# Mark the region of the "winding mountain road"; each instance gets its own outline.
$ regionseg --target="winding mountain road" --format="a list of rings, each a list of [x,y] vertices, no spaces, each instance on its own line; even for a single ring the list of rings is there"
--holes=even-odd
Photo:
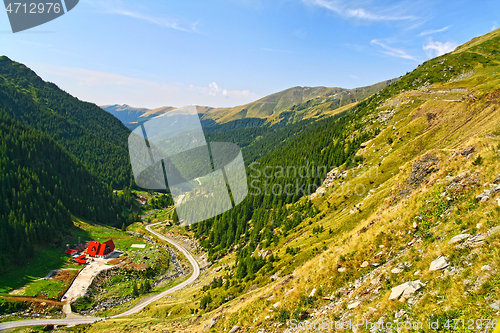
[[[30,326],[55,325],[67,325],[90,324],[107,319],[116,318],[127,316],[137,313],[150,304],[166,296],[167,295],[182,289],[194,282],[200,276],[200,267],[192,255],[182,246],[174,240],[163,235],[153,230],[152,227],[161,223],[161,222],[146,226],[146,230],[147,230],[159,238],[171,244],[183,253],[193,267],[193,272],[187,280],[167,290],[155,295],[148,296],[142,299],[136,304],[126,311],[108,318],[72,315],[64,319],[44,319],[26,320],[2,323],[0,323],[0,331],[16,328]]]

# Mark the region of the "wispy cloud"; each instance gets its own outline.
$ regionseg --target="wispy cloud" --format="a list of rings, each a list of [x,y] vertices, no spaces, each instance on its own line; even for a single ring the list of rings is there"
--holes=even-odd
[[[376,9],[369,9],[356,5],[356,1],[330,0],[302,0],[302,2],[308,5],[322,7],[339,15],[346,18],[355,19],[366,21],[404,21],[417,19],[417,17],[412,15],[406,15],[405,10],[401,10],[401,6],[393,6],[389,8],[374,10]]]
[[[439,29],[431,30],[427,30],[420,33],[419,36],[424,36],[434,34],[441,32],[443,32],[449,29],[450,27],[451,26],[446,26],[446,27]]]
[[[493,24],[491,31],[492,29],[492,31],[497,29],[497,23],[498,25],[497,21],[494,21]]]
[[[126,16],[137,19],[145,21],[160,26],[174,29],[186,32],[192,32],[196,31],[196,27],[199,21],[186,25],[182,26],[177,19],[164,18],[152,16],[138,12],[120,9],[115,9],[110,13]]]
[[[297,29],[293,31],[293,35],[299,38],[303,38],[307,36],[307,32],[304,28],[300,28],[298,29]]]
[[[140,20],[163,27],[186,32],[196,32],[199,21],[189,23],[187,22],[181,22],[181,20],[177,18],[159,16],[147,13],[145,9],[136,5],[130,5],[121,0],[108,0],[104,1],[94,0],[85,0],[85,3],[98,8],[102,12],[109,14],[120,15]]]
[[[405,51],[397,48],[391,47],[377,39],[373,39],[370,44],[380,47],[382,53],[391,56],[406,59],[415,61],[419,61],[417,58],[409,54]]]
[[[274,52],[285,53],[289,53],[292,51],[280,49],[265,48],[261,48],[261,50],[265,51]]]
[[[423,45],[423,50],[427,52],[429,56],[433,56],[433,57],[442,55],[449,52],[453,51],[458,45],[456,42],[452,41],[445,42],[433,41],[431,37],[427,43]]]

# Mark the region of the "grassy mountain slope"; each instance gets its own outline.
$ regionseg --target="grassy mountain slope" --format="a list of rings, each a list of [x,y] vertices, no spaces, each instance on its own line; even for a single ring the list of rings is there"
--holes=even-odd
[[[426,322],[440,320],[442,330],[447,319],[494,318],[499,315],[492,304],[498,304],[499,264],[498,254],[500,213],[493,192],[490,199],[481,202],[475,196],[492,187],[499,174],[500,101],[498,97],[498,71],[500,59],[496,50],[500,43],[499,30],[483,37],[483,43],[426,62],[412,73],[356,109],[367,114],[363,117],[364,129],[377,126],[383,130],[357,154],[364,157],[364,164],[342,175],[332,175],[324,195],[314,196],[313,201],[323,212],[300,225],[297,231],[276,244],[265,248],[280,257],[279,282],[275,288],[266,286],[257,294],[244,302],[239,311],[248,311],[247,321],[241,320],[241,315],[226,315],[225,329],[237,322],[256,331],[255,321],[266,321],[265,316],[271,313],[270,325],[302,316],[318,323],[325,319],[343,321],[353,318],[364,318],[373,323],[379,321],[415,321]],[[392,288],[406,282],[418,280],[424,283],[420,291],[398,300],[389,300]],[[445,256],[449,265],[445,270],[430,271],[430,263],[441,256]],[[449,245],[450,240],[458,234],[468,234],[469,239]],[[285,245],[299,252],[282,250]],[[476,150],[472,153],[465,149],[471,146]]]
[[[118,187],[129,186],[131,178],[131,171],[128,154],[127,145],[129,130],[110,114],[104,111],[94,104],[83,102],[59,89],[56,85],[44,81],[28,68],[3,56],[0,60],[0,109],[23,124],[43,132],[50,136],[72,154],[82,161],[90,170],[106,183]]]
[[[225,123],[239,119],[252,118],[262,118],[271,123],[275,123],[283,118],[282,112],[289,112],[284,116],[287,118],[292,117],[295,121],[312,117],[316,117],[333,111],[338,108],[361,100],[378,91],[389,84],[391,80],[370,86],[352,89],[317,87],[294,87],[262,98],[254,102],[244,105],[231,108],[213,108],[205,110],[201,118],[203,120],[213,120],[219,123]]]
[[[479,331],[479,323],[473,319],[492,319],[500,317],[500,210],[497,203],[500,179],[500,28],[460,47],[455,51],[428,61],[378,93],[356,105],[345,116],[351,119],[343,125],[344,137],[331,136],[329,146],[350,141],[349,147],[327,149],[331,153],[356,149],[355,157],[332,170],[318,191],[284,207],[264,204],[275,199],[271,194],[253,214],[235,216],[236,221],[247,222],[226,256],[220,258],[212,269],[203,273],[200,284],[173,295],[176,299],[162,300],[134,318],[92,325],[91,332],[109,329],[155,331],[161,330],[226,332],[237,325],[249,332],[286,331],[299,322],[320,323],[326,320],[334,323],[360,319],[373,323],[422,322],[421,331],[429,331],[427,324],[438,321],[440,331],[447,331],[455,318],[459,320],[454,332]],[[306,164],[298,150],[317,149],[315,143],[324,137],[314,128],[262,159],[263,166],[290,165],[290,160],[297,167]],[[397,286],[413,281],[413,289],[397,293]],[[203,230],[204,223],[199,223],[197,229],[213,241],[210,228]],[[312,162],[321,163],[323,157],[311,151]],[[446,267],[431,271],[437,258]],[[361,145],[355,140],[363,137],[372,139]],[[351,331],[370,331],[369,327],[361,326]],[[224,229],[229,238],[234,224]],[[218,317],[210,329],[206,327],[214,317]],[[275,173],[269,181],[280,182]],[[250,256],[241,256],[248,248]],[[242,265],[247,271],[240,275]]]

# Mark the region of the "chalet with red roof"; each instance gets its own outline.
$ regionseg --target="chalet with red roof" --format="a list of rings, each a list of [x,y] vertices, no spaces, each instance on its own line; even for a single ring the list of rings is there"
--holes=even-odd
[[[86,252],[89,256],[100,258],[105,258],[115,250],[115,245],[113,241],[114,240],[108,240],[108,241],[104,243],[100,243],[92,241],[89,242]]]

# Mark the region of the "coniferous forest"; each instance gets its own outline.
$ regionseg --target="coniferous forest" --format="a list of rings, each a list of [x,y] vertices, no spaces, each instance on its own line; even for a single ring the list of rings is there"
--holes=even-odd
[[[127,220],[122,211],[122,203],[112,190],[97,179],[74,157],[69,154],[58,144],[44,133],[24,126],[0,111],[0,191],[1,195],[0,206],[0,268],[14,262],[21,262],[29,258],[38,244],[56,245],[71,225],[70,212],[91,220],[118,226]]]
[[[113,189],[125,189],[124,193],[129,193],[128,187],[131,182],[131,173],[127,147],[128,130],[115,118],[93,104],[82,102],[66,93],[53,84],[45,82],[28,68],[5,57],[0,57],[0,248],[0,267],[7,269],[10,264],[22,264],[34,254],[38,247],[59,245],[71,226],[71,213],[93,221],[115,226],[127,225],[134,217],[129,213],[134,196],[113,194]]]
[[[38,130],[48,135],[83,163],[88,170],[102,181],[114,188],[122,188],[130,185],[132,177],[128,154],[127,141],[130,131],[117,119],[94,104],[81,101],[58,88],[55,84],[44,81],[31,70],[22,64],[13,61],[3,55],[0,59],[0,109],[22,124]]]

